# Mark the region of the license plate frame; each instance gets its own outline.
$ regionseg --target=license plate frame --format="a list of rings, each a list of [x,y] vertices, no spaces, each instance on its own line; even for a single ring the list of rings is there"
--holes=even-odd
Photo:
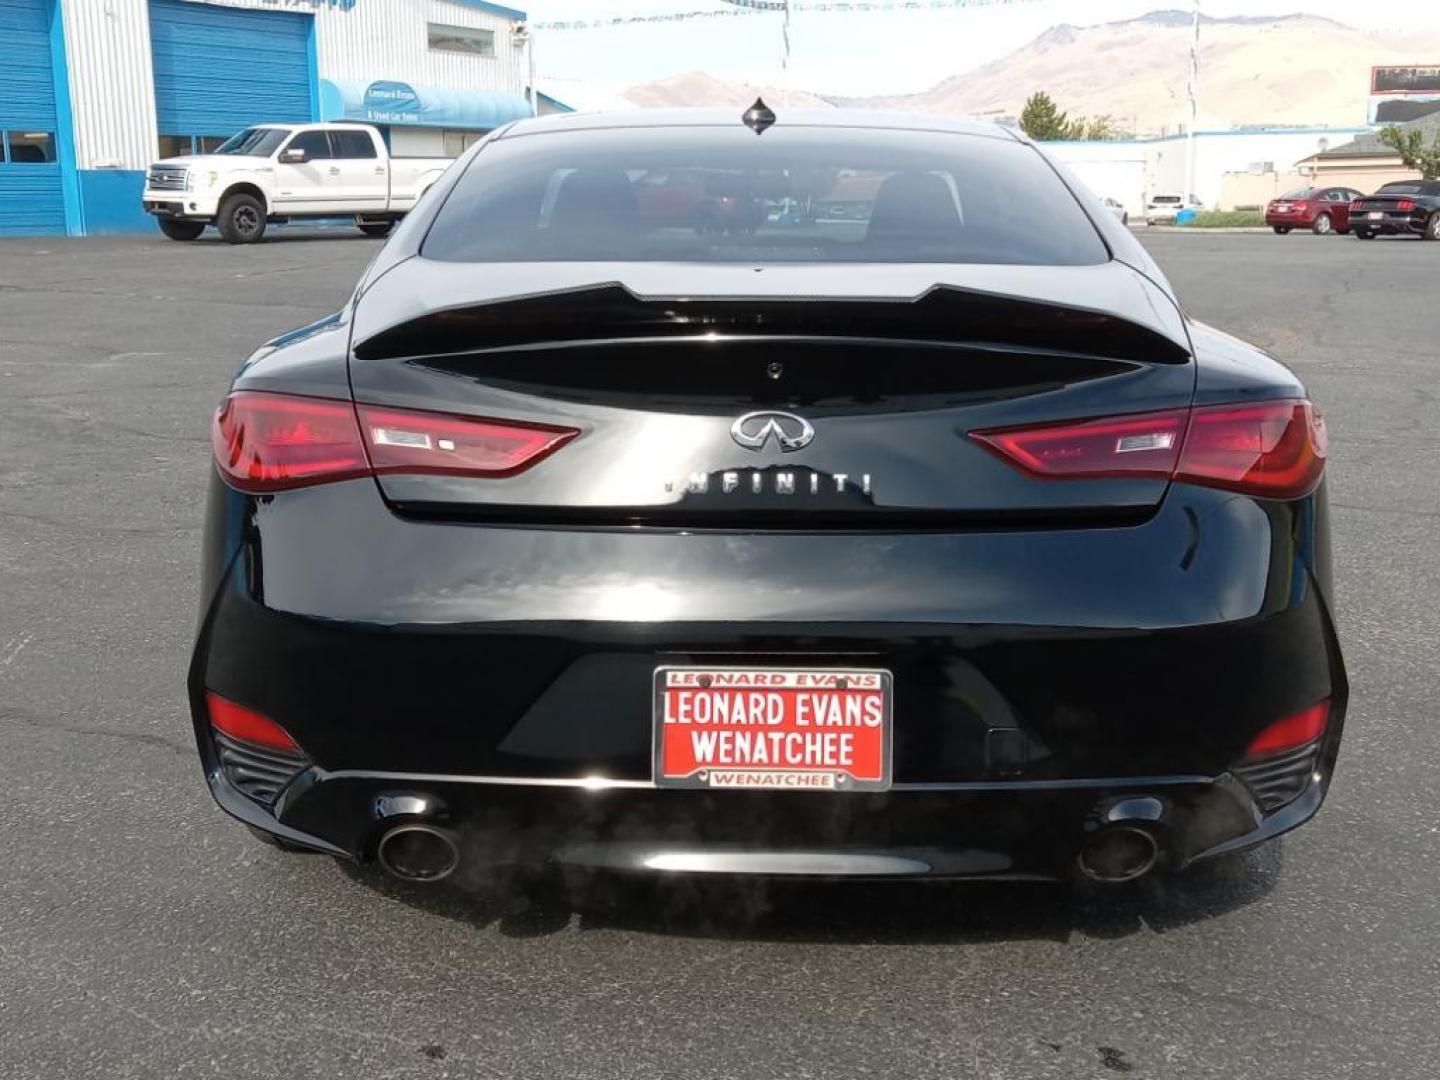
[[[724,791],[884,792],[893,784],[894,676],[888,669],[854,666],[689,664],[658,665],[653,672],[652,735],[652,781],[656,787]],[[750,710],[757,694],[765,695],[766,718],[761,723],[696,723],[697,697],[711,698],[711,711],[737,707],[737,698]],[[679,722],[685,707],[675,698],[676,715],[667,712],[667,692],[691,692],[691,723]],[[776,707],[768,694],[786,698],[781,723],[767,722]],[[820,762],[796,764],[790,757],[799,746],[806,755],[820,754]],[[707,756],[693,740],[695,733],[713,735]],[[845,722],[871,715],[878,700],[880,724]],[[848,768],[842,736],[851,735]],[[808,707],[800,704],[800,695],[809,695]],[[779,751],[783,760],[769,760],[770,754]],[[799,723],[802,715],[815,723]],[[799,734],[799,743],[787,737]]]

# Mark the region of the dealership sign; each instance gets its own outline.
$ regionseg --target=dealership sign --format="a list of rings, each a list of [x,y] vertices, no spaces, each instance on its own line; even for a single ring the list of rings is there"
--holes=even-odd
[[[376,81],[367,86],[362,101],[365,119],[381,122],[415,122],[424,109],[420,96],[413,87],[406,83],[393,81]]]
[[[475,130],[488,130],[532,114],[530,104],[523,96],[498,91],[462,89],[421,85],[389,79],[366,82],[322,79],[320,83],[321,118],[325,120],[356,120],[374,123],[413,126],[441,126]]]

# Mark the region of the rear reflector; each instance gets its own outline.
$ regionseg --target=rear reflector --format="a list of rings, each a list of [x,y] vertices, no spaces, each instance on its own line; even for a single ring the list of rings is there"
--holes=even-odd
[[[511,476],[536,463],[579,433],[576,429],[367,405],[337,400],[241,390],[230,395],[216,415],[211,433],[216,464],[229,484],[246,492],[265,493],[383,473],[436,473],[490,477]]]
[[[291,736],[277,723],[259,712],[230,701],[211,691],[207,691],[206,700],[210,723],[218,731],[240,741],[283,751],[299,752],[299,748]]]
[[[1222,405],[1013,428],[971,432],[972,437],[1029,474],[1048,479],[1085,478],[1169,478],[1269,498],[1298,498],[1314,489],[1323,473],[1328,450],[1324,420],[1308,401],[1287,400],[1238,405]]]
[[[1324,733],[1328,720],[1330,704],[1328,699],[1299,712],[1283,718],[1266,727],[1249,745],[1245,753],[1246,758],[1269,755],[1296,748],[1316,740]]]

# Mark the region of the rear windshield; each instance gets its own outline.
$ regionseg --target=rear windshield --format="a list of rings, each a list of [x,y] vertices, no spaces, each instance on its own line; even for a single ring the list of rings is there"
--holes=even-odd
[[[1279,197],[1286,199],[1291,199],[1302,200],[1308,198],[1315,189],[1307,187],[1290,190]]]
[[[1182,202],[1181,196],[1176,195],[1156,195],[1152,200],[1152,204],[1178,204]]]
[[[452,261],[932,262],[1079,265],[1105,262],[1109,255],[1094,226],[1059,177],[1032,147],[1004,138],[944,133],[812,127],[772,128],[759,136],[738,123],[731,127],[636,128],[524,134],[494,141],[477,154],[439,212],[421,251],[428,258]]]

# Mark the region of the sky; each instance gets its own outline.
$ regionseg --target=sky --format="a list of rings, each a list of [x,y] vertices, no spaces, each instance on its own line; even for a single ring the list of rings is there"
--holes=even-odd
[[[1058,23],[1088,25],[1137,17],[1155,9],[1189,8],[1190,0],[994,0],[990,6],[944,11],[848,13],[795,13],[791,21],[790,86],[826,93],[859,95],[918,91],[1018,48]],[[630,85],[696,69],[782,86],[781,17],[766,14],[596,29],[536,31],[535,60],[541,86],[563,100],[568,89],[587,106]],[[1350,0],[1200,0],[1203,13],[1212,16],[1292,14],[1298,10],[1371,30],[1424,26],[1440,29],[1440,2],[1429,0],[1399,4],[1365,4]],[[686,12],[721,7],[719,0],[531,0],[526,6],[532,21],[591,19],[614,14]],[[1425,56],[1415,62],[1440,62],[1440,57]]]

